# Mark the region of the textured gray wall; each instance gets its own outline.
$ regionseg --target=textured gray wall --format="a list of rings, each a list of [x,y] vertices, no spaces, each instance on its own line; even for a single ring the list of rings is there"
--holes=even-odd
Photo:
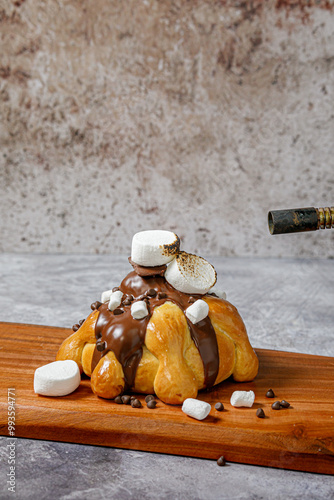
[[[267,213],[269,209],[334,205],[334,15],[327,2],[280,1],[276,2],[196,1],[110,1],[106,0],[66,1],[0,0],[0,99],[1,251],[129,253],[132,233],[145,228],[172,228],[183,238],[183,249],[204,254],[334,257],[334,230],[327,230],[310,234],[270,236],[267,227]]]

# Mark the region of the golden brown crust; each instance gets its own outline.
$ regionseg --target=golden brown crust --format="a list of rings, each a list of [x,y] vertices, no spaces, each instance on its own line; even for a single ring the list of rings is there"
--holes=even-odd
[[[187,398],[195,398],[197,394],[198,388],[196,377],[186,362],[185,357],[185,353],[190,346],[192,341],[186,319],[183,312],[176,304],[167,301],[162,305],[156,308],[153,313],[147,328],[145,341],[148,349],[159,361],[159,367],[154,380],[154,390],[158,397],[166,403],[175,404],[180,404]]]
[[[94,370],[91,377],[91,387],[94,393],[101,397],[108,399],[113,399],[122,393],[124,388],[124,379],[123,370],[121,365],[116,358],[113,352],[109,351],[103,358],[101,358]]]
[[[142,393],[147,394],[154,394],[154,382],[159,366],[159,360],[149,351],[144,344],[142,357],[137,369],[135,378],[134,383],[133,391]]]
[[[85,344],[85,345],[82,352],[82,362],[83,372],[90,377],[91,375],[91,369],[94,351],[95,349],[95,342],[93,343],[89,343]]]
[[[249,341],[246,329],[241,317],[235,307],[226,300],[219,299],[212,297],[206,297],[205,299],[209,306],[209,316],[217,336],[217,340],[224,336],[232,341],[235,346],[235,364],[232,373],[235,380],[240,382],[254,379],[258,371],[258,359]],[[226,376],[220,380],[221,375],[219,372],[216,383],[226,378]],[[220,361],[223,361],[222,357],[220,353]],[[218,346],[221,344],[218,340]]]
[[[91,343],[95,344],[96,341],[95,336],[95,324],[97,320],[98,315],[98,311],[94,310],[87,318],[78,330],[71,335],[63,341],[56,356],[56,360],[62,360],[71,359],[77,362],[77,363],[82,374],[83,369],[82,360],[82,356],[84,348],[87,343]]]
[[[174,303],[168,301],[155,308],[148,324],[142,356],[137,369],[133,387],[133,392],[151,393],[155,392],[160,399],[169,404],[180,404],[187,398],[197,396],[197,391],[205,388],[203,363],[200,354],[191,337],[187,321],[183,311]],[[232,375],[236,381],[250,381],[256,376],[258,369],[258,359],[249,342],[245,326],[236,308],[227,301],[209,296],[203,297],[209,306],[209,316],[216,333],[219,356],[219,369],[215,384],[219,383]],[[123,392],[125,386],[123,368],[111,350],[100,360],[91,374],[91,367],[95,344],[95,325],[100,312],[94,310],[79,329],[63,342],[55,359],[73,359],[78,363],[80,370],[91,376],[91,386],[94,393],[103,398],[112,399]]]

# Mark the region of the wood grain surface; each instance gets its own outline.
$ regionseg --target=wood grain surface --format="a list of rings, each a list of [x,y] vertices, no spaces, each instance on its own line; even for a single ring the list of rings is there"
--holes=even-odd
[[[199,393],[199,398],[212,404],[211,414],[203,421],[197,421],[186,416],[178,406],[169,406],[159,401],[155,410],[148,410],[143,396],[139,396],[144,408],[137,409],[98,398],[91,392],[89,379],[84,377],[78,390],[66,397],[50,398],[36,395],[33,390],[33,376],[36,368],[53,360],[62,340],[71,333],[70,329],[10,323],[0,323],[0,346],[1,381],[0,426],[1,435],[8,435],[7,422],[7,388],[15,388],[16,400],[16,437],[22,437],[98,445],[215,459],[224,454],[227,461],[330,474],[334,474],[334,358],[257,349],[260,365],[259,375],[252,383],[238,383],[228,380],[208,392]],[[228,403],[233,390],[253,390],[256,396],[253,408],[234,408]],[[289,409],[275,411],[270,407],[274,400],[288,400],[291,404]],[[257,408],[264,408],[266,419],[258,419],[255,414]],[[273,388],[277,397],[273,399],[265,398],[268,388]],[[224,402],[224,412],[215,411],[214,404],[219,401]]]

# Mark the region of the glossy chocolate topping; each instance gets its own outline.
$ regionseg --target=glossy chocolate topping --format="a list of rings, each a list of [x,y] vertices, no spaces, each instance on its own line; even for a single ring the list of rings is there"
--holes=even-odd
[[[132,261],[131,257],[128,258],[130,264],[131,264],[135,271],[138,275],[144,277],[151,276],[155,276],[160,275],[158,276],[163,276],[167,268],[167,265],[164,265],[152,267],[147,267],[141,266]]]
[[[119,288],[123,293],[122,303],[117,309],[117,313],[109,311],[107,302],[99,306],[99,315],[95,327],[95,333],[97,342],[92,361],[92,372],[99,361],[108,351],[112,350],[123,368],[125,380],[125,389],[131,388],[134,382],[136,371],[142,355],[142,347],[145,341],[146,328],[155,307],[162,305],[165,301],[170,301],[176,304],[184,311],[190,305],[192,297],[196,299],[202,298],[203,295],[191,295],[180,292],[174,288],[161,276],[155,276],[141,277],[134,271],[126,276]],[[219,356],[216,335],[210,319],[207,317],[195,325],[187,320],[191,336],[199,352],[203,362],[205,378],[205,387],[212,387],[219,371]],[[131,307],[132,301],[146,300],[149,315],[139,320],[133,318],[131,314]]]

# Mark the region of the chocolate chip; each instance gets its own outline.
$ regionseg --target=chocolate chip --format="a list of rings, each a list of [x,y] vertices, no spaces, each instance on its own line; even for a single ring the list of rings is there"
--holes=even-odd
[[[130,302],[134,300],[134,299],[133,295],[129,294],[131,295],[126,295],[126,299],[129,300],[130,300]]]
[[[283,400],[280,402],[280,406],[284,408],[288,408],[290,407],[290,403],[286,402],[288,401]]]
[[[115,403],[118,404],[123,404],[123,402],[121,396],[117,396],[114,400]]]
[[[218,401],[215,405],[215,409],[218,411],[222,411],[224,410],[224,406],[223,403],[219,402]]]
[[[274,398],[275,396],[275,394],[273,390],[271,389],[269,389],[266,394],[266,397],[269,398]]]
[[[130,404],[130,399],[131,399],[129,395],[124,395],[121,397],[123,404],[128,405],[126,404]]]
[[[281,406],[280,401],[277,401],[273,403],[271,407],[272,407],[272,409],[276,410],[280,410],[281,408]]]
[[[134,396],[131,396],[130,401],[131,402],[136,399],[138,399]]]
[[[131,401],[131,406],[134,408],[141,408],[142,406],[141,402],[137,399],[135,399]]]
[[[147,407],[150,409],[154,409],[156,406],[157,402],[153,399],[151,400],[149,400],[147,404]]]
[[[224,456],[222,456],[217,460],[217,464],[220,466],[224,466],[226,465],[226,461]]]
[[[72,329],[75,333],[80,327],[80,325],[78,324],[76,324],[72,326]]]
[[[147,395],[145,398],[145,402],[147,403],[151,400],[153,400],[156,398],[152,395]]]
[[[114,287],[112,290],[112,292],[115,292],[119,290],[119,287]]]
[[[92,310],[96,310],[100,308],[98,307],[101,307],[102,303],[99,301],[97,301],[91,304],[91,308]]]
[[[81,326],[85,321],[85,319],[83,319],[79,321],[79,325]]]
[[[127,298],[123,301],[123,305],[126,306],[132,305],[131,304],[131,300],[128,298]]]
[[[193,303],[197,300],[195,298],[191,296],[188,300],[188,303]]]
[[[259,418],[265,418],[265,414],[263,409],[261,408],[259,408],[258,410],[257,408],[256,415]]]
[[[146,292],[148,296],[153,298],[154,297],[157,295],[157,291],[154,289],[152,288],[150,289]]]
[[[158,299],[162,299],[167,298],[167,293],[163,292],[158,292]]]
[[[117,308],[113,310],[113,314],[115,315],[119,315],[124,313],[124,311],[122,310],[123,309]]]
[[[106,344],[104,341],[102,342],[97,342],[96,345],[97,350],[100,351],[100,352],[105,350]]]

